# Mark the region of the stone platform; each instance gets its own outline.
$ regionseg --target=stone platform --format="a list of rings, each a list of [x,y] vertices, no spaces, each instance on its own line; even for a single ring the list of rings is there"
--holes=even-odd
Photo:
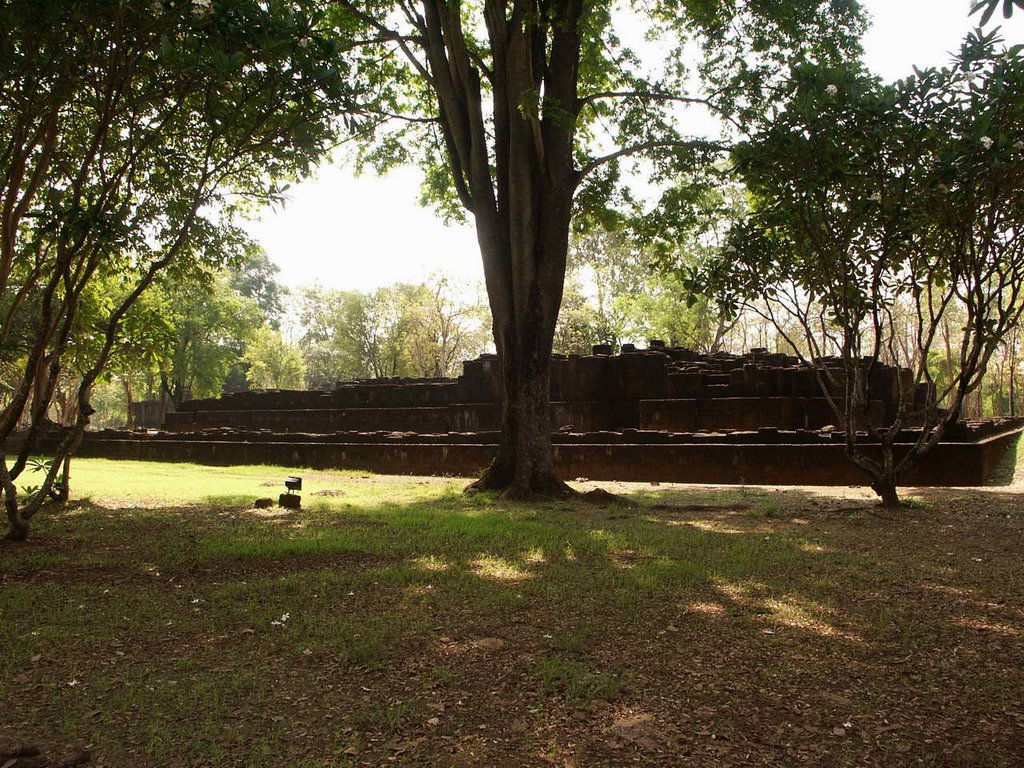
[[[763,429],[755,431],[678,433],[639,430],[587,433],[560,432],[553,435],[556,470],[564,478],[695,483],[795,485],[863,485],[867,477],[846,459],[842,433]],[[216,429],[193,434],[171,433],[146,434],[106,431],[89,434],[78,454],[84,457],[187,462],[216,465],[259,464],[326,469],[353,469],[389,474],[422,474],[476,477],[492,458],[497,442],[497,432],[429,434],[392,432],[313,434],[287,434]],[[992,483],[1000,466],[1013,466],[1024,418],[962,425],[928,457],[908,474],[903,483],[918,486],[974,486]],[[901,450],[915,437],[909,430]]]
[[[556,467],[561,476],[613,480],[772,484],[863,484],[867,477],[845,457],[844,436],[834,429],[835,417],[828,397],[841,398],[842,380],[838,366],[824,379],[792,357],[756,349],[745,355],[706,355],[652,344],[650,350],[627,349],[618,356],[599,346],[591,355],[552,358],[551,417]],[[231,394],[221,398],[188,401],[166,417],[165,432],[91,432],[78,455],[220,464],[271,464],[299,467],[358,469],[385,473],[475,476],[490,462],[497,444],[500,419],[498,363],[494,355],[465,362],[463,374],[455,379],[389,379],[338,383],[332,391],[272,391]],[[1012,460],[1024,419],[955,425],[935,452],[903,480],[910,485],[979,485],[990,481],[997,465]],[[917,403],[927,400],[928,389],[913,386],[911,372],[875,363],[869,373],[869,413],[858,431],[888,423],[897,410],[900,391],[912,391]],[[910,446],[917,436],[909,429],[898,442]]]
[[[726,354],[700,355],[684,348],[660,348],[602,355],[553,357],[550,388],[552,428],[588,432],[636,429],[687,432],[702,430],[817,429],[833,424],[836,419],[815,371],[800,365],[796,358],[757,350],[742,356]],[[500,427],[498,363],[493,355],[465,362],[463,374],[456,379],[385,379],[338,383],[333,392],[279,391],[237,393],[214,399],[188,401],[166,416],[165,429],[174,432],[193,432],[216,427],[269,429],[279,433],[392,430],[423,433],[493,431]],[[881,425],[895,413],[900,384],[909,389],[909,372],[876,363],[870,374],[870,422]],[[923,390],[915,393],[919,400],[927,393]]]

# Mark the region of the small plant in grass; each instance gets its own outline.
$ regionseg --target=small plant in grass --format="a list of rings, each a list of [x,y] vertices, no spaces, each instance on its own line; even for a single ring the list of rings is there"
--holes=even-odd
[[[379,638],[374,636],[353,635],[346,643],[344,653],[345,659],[356,666],[377,667],[384,663],[390,655],[389,650]]]
[[[902,498],[900,501],[900,507],[905,509],[916,510],[930,510],[933,506],[931,502],[925,500],[914,498]]]
[[[433,667],[430,672],[428,679],[431,687],[452,688],[456,686],[463,676],[458,669],[453,666],[441,664]]]
[[[354,712],[352,716],[352,721],[355,726],[365,730],[389,734],[395,733],[401,725],[416,716],[421,710],[420,703],[414,701],[400,701],[391,705],[379,704]]]
[[[588,627],[573,628],[554,631],[550,637],[546,637],[546,643],[550,649],[568,656],[581,656],[586,652],[592,638],[592,632]]]
[[[765,502],[758,505],[754,511],[755,516],[770,518],[776,518],[782,516],[783,512],[779,505],[774,502]]]
[[[583,663],[565,659],[557,656],[545,660],[541,665],[540,674],[543,689],[546,695],[561,694],[568,703],[585,704],[597,699],[611,700],[617,696],[621,689],[620,682],[616,676],[608,673],[589,671]]]
[[[470,505],[476,507],[489,507],[493,506],[498,498],[497,492],[493,491],[477,491],[468,495]],[[463,496],[462,492],[457,489],[450,488],[446,490],[445,496],[441,499],[443,500],[462,503]]]

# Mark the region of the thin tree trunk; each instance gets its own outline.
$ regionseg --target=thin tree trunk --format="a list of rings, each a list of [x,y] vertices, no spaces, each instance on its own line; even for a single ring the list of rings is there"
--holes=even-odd
[[[71,455],[69,452],[64,458],[60,482],[55,487],[52,496],[58,501],[65,502],[69,499],[70,487],[70,477]]]
[[[1017,416],[1017,346],[1018,330],[1014,328],[1014,332],[1010,339],[1010,418]]]
[[[126,404],[126,428],[130,430],[134,429],[133,396],[131,384],[129,375],[125,375],[122,381]]]
[[[894,477],[890,476],[876,480],[871,486],[880,498],[884,508],[892,510],[899,509],[901,504],[897,489],[897,484]]]
[[[946,375],[951,382],[954,375],[954,366],[951,342],[951,333],[950,331],[948,317],[943,317],[942,326],[942,337],[944,345],[946,361]]]

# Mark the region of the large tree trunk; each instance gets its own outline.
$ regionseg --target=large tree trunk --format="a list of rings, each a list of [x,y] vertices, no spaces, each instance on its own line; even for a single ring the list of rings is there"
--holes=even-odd
[[[571,493],[571,489],[558,478],[554,468],[550,419],[550,381],[552,333],[548,333],[538,324],[521,324],[495,321],[495,340],[499,353],[502,399],[501,437],[495,459],[479,480],[469,487],[475,490],[504,490],[509,497],[522,499],[542,497],[563,496]]]
[[[564,282],[572,199],[579,180],[573,153],[575,117],[580,105],[578,95],[581,21],[591,6],[578,0],[560,0],[539,4],[532,0],[484,0],[483,14],[492,55],[491,65],[483,74],[464,32],[460,4],[437,0],[421,0],[422,59],[410,58],[437,96],[439,126],[455,188],[462,205],[475,219],[502,380],[502,432],[495,462],[471,488],[499,489],[518,497],[562,495],[571,491],[555,476],[550,440],[549,407],[550,356]]]

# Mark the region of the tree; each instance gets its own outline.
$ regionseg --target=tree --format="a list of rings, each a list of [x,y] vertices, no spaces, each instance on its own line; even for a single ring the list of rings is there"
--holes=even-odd
[[[249,383],[254,387],[262,389],[301,389],[304,381],[305,369],[302,357],[297,348],[285,342],[280,333],[272,327],[266,325],[257,329],[248,343],[243,359],[249,366],[246,375]]]
[[[445,277],[435,276],[427,283],[418,285],[404,284],[383,287],[371,293],[307,288],[302,290],[301,319],[306,331],[299,343],[307,368],[307,386],[316,389],[330,388],[336,380],[401,376],[432,377],[451,375],[460,361],[478,354],[484,348],[478,304],[461,298]]]
[[[335,343],[337,315],[341,292],[322,288],[306,286],[298,290],[299,321],[304,333],[298,343],[304,362],[306,388],[312,390],[329,390],[338,379],[343,378],[339,346]]]
[[[597,229],[575,238],[569,253],[567,293],[559,320],[555,349],[563,353],[589,354],[592,344],[603,343],[617,347],[626,341],[642,343],[647,340],[658,339],[703,352],[720,350],[730,325],[712,302],[705,299],[687,305],[679,300],[686,293],[677,270],[680,263],[695,264],[706,258],[709,248],[694,228],[688,226],[686,232],[666,233],[651,222],[645,222],[645,229],[658,229],[661,242],[633,243],[621,231]],[[661,213],[653,219],[662,220],[666,217]],[[664,268],[671,261],[672,269]]]
[[[219,397],[230,371],[239,361],[239,350],[244,348],[263,323],[263,318],[256,302],[241,295],[231,287],[231,275],[221,272],[204,280],[196,279],[174,282],[164,287],[164,315],[174,332],[173,347],[161,362],[160,372],[162,386],[176,407],[191,397]]]
[[[59,0],[10,0],[0,10],[0,167],[0,342],[5,358],[17,360],[0,419],[0,488],[13,540],[27,538],[30,520],[50,495],[67,495],[67,463],[89,422],[91,390],[109,363],[129,310],[162,273],[184,274],[195,263],[217,264],[240,238],[230,219],[240,200],[277,198],[278,180],[305,172],[326,148],[358,82],[339,61],[340,42],[317,33],[316,3],[233,0],[229,3],[116,0],[70,3]],[[47,416],[86,289],[98,278],[110,279],[115,287],[108,313],[92,328],[99,338],[95,355],[78,380],[76,421],[62,440],[37,492],[23,497],[14,483],[25,469]],[[8,461],[8,440],[18,423],[27,423],[27,433]],[[61,464],[65,472],[62,485],[54,489]]]
[[[279,329],[281,317],[284,311],[284,299],[289,291],[277,281],[277,275],[280,271],[280,267],[272,261],[264,249],[255,243],[245,243],[238,265],[231,269],[230,286],[242,296],[254,300],[272,328]]]
[[[714,108],[740,122],[760,111],[782,69],[797,56],[829,61],[851,54],[862,21],[856,0],[710,3],[654,2],[639,12],[655,27],[680,42],[665,80],[645,79],[638,56],[623,46],[615,33],[611,4],[584,0],[488,0],[472,5],[453,0],[337,0],[345,23],[362,24],[367,45],[356,66],[382,85],[378,116],[391,127],[378,131],[363,160],[382,166],[419,159],[426,172],[425,198],[451,215],[469,214],[475,223],[492,319],[492,333],[501,368],[501,435],[495,459],[474,487],[505,490],[510,496],[561,495],[569,491],[554,473],[550,437],[548,393],[552,345],[564,283],[570,228],[575,214],[600,219],[616,196],[622,161],[641,155],[669,166],[691,167],[719,149],[718,143],[677,130],[676,107]],[[704,55],[697,71],[707,88],[693,95],[681,50],[698,46]]]
[[[591,301],[585,303],[582,312],[575,312],[570,324],[578,325],[577,334],[588,325],[589,340],[583,340],[582,349],[589,351],[590,345],[600,343],[610,344],[614,347],[642,332],[643,325],[632,311],[633,300],[650,287],[652,277],[645,255],[619,232],[602,229],[595,229],[574,238],[570,246],[566,272],[575,278],[577,291],[586,286],[589,290]]]
[[[1024,313],[1024,61],[1018,50],[999,50],[995,33],[969,35],[952,67],[920,71],[890,87],[856,69],[808,67],[797,73],[786,108],[770,126],[732,153],[736,167],[752,196],[751,216],[734,228],[720,258],[701,273],[693,284],[714,289],[730,309],[749,296],[761,299],[764,314],[815,370],[845,433],[847,456],[870,476],[872,486],[887,507],[899,506],[898,483],[903,474],[932,450],[981,383],[990,359]],[[879,385],[894,386],[898,405],[881,419],[871,409],[871,392]],[[911,373],[878,383],[881,362],[909,368]],[[917,438],[904,454],[894,446],[905,428],[920,427]],[[861,444],[857,431],[872,430],[878,449]]]
[[[287,288],[277,282],[276,276],[281,269],[270,258],[266,251],[255,242],[247,241],[241,244],[238,259],[228,266],[230,288],[243,297],[251,299],[255,302],[268,325],[278,331],[284,314],[284,299],[288,292]],[[231,368],[224,383],[224,391],[229,392],[244,391],[249,388],[248,365],[244,360],[246,349],[245,343],[239,338],[234,345],[238,358]]]
[[[428,282],[414,288],[406,294],[404,333],[401,343],[407,354],[409,375],[419,377],[452,377],[462,361],[478,356],[485,349],[487,338],[481,303],[463,297],[449,279],[441,275],[433,275]]]
[[[403,311],[404,295],[414,289],[410,286],[397,285],[379,289],[372,293],[314,288],[304,289],[302,301],[302,322],[306,330],[300,344],[310,377],[306,384],[312,388],[329,388],[335,381],[343,379],[378,378],[398,376],[405,370],[405,351],[402,338],[408,326],[408,319]]]

